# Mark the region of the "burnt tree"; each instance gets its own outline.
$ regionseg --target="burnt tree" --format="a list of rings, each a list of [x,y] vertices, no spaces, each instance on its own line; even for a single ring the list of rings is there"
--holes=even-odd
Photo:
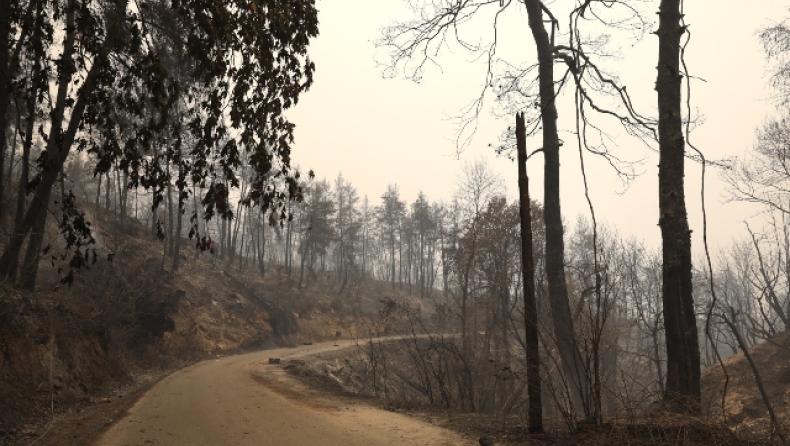
[[[656,90],[658,94],[659,130],[659,203],[660,213],[659,224],[662,236],[663,265],[662,270],[663,284],[662,289],[667,355],[667,373],[664,401],[671,409],[682,412],[697,413],[700,409],[700,354],[692,290],[692,275],[691,244],[684,191],[685,142],[681,109],[682,97],[681,93],[682,79],[680,68],[681,38],[685,31],[680,10],[680,0],[662,0],[659,13],[659,54]]]
[[[532,242],[532,232],[529,189],[529,181],[526,168],[527,157],[526,148],[526,129],[524,115],[519,113],[516,117],[516,131],[518,158],[518,178],[520,205],[520,221],[522,269],[524,302],[524,323],[525,329],[526,353],[527,386],[529,401],[528,411],[529,417],[529,433],[541,433],[543,429],[541,392],[540,359],[538,340],[537,307],[535,295],[534,268]]]
[[[546,272],[554,332],[566,377],[571,387],[570,392],[576,408],[585,407],[581,399],[588,394],[586,388],[587,384],[580,355],[575,343],[576,338],[569,304],[564,262],[564,231],[562,221],[560,198],[560,161],[559,156],[560,142],[558,137],[556,98],[554,75],[554,49],[544,24],[541,0],[524,0],[529,20],[529,24],[536,47],[539,61],[539,90],[541,117],[543,127],[544,181],[544,214],[546,237]]]

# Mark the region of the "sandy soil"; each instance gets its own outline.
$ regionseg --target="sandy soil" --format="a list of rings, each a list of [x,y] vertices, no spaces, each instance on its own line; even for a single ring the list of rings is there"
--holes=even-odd
[[[254,445],[308,445],[337,446],[370,445],[428,445],[437,446],[474,445],[474,441],[463,438],[458,434],[403,415],[372,407],[361,402],[339,397],[305,386],[283,371],[282,367],[290,360],[314,354],[353,346],[349,340],[265,351],[202,362],[168,376],[148,391],[121,420],[108,430],[95,445],[102,446],[187,445],[191,446]],[[269,364],[269,357],[281,357],[282,365]]]

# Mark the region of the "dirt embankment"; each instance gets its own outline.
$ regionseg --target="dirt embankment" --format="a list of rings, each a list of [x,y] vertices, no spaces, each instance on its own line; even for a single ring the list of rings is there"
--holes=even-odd
[[[756,383],[754,373],[742,352],[723,360],[724,369],[720,366],[711,367],[703,373],[702,384],[705,402],[710,406],[711,412],[723,418],[727,424],[745,437],[763,439],[772,432],[769,415]],[[770,401],[776,412],[786,437],[790,437],[790,331],[786,331],[753,347],[750,351],[763,382]]]
[[[271,267],[264,278],[252,266],[240,272],[238,265],[184,248],[180,270],[173,274],[162,260],[163,244],[153,239],[148,230],[138,223],[118,224],[98,217],[96,227],[100,260],[88,270],[78,275],[72,287],[61,287],[56,291],[57,271],[42,260],[39,291],[25,292],[0,285],[0,421],[0,444],[26,444],[52,429],[52,418],[74,417],[103,405],[115,408],[99,411],[104,417],[122,409],[146,383],[154,382],[171,371],[202,359],[257,349],[355,335],[362,315],[372,312],[376,302],[324,294],[332,288],[316,282],[302,290],[278,267]],[[111,263],[103,258],[112,253]]]

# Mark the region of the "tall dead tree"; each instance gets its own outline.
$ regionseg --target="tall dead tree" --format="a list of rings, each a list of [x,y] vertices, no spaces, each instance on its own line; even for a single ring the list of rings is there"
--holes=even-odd
[[[662,0],[660,5],[658,37],[659,43],[656,90],[658,94],[659,130],[659,200],[660,216],[659,221],[662,237],[663,265],[662,269],[663,283],[662,293],[667,351],[667,379],[664,396],[665,403],[675,411],[695,413],[700,411],[700,352],[692,292],[692,275],[691,244],[684,191],[685,142],[681,110],[682,97],[681,93],[682,77],[680,66],[681,38],[685,31],[680,10],[681,0]]]
[[[526,129],[524,115],[520,113],[516,115],[516,131],[518,158],[518,179],[520,203],[520,221],[522,269],[524,302],[524,324],[525,328],[527,383],[528,395],[529,433],[541,433],[543,430],[540,367],[540,358],[538,340],[537,309],[535,294],[531,215],[529,189],[529,181],[526,168],[527,157],[526,146]]]
[[[4,197],[4,189],[5,179],[3,176],[5,160],[6,142],[7,114],[9,110],[9,94],[11,87],[10,64],[11,24],[11,0],[4,0],[0,5],[0,202]],[[0,214],[1,216],[4,209],[3,203],[0,203]]]
[[[556,98],[554,75],[554,48],[546,29],[540,0],[525,0],[530,27],[537,50],[539,65],[539,89],[541,120],[543,129],[544,181],[544,216],[546,235],[546,272],[554,333],[566,376],[571,386],[571,395],[577,408],[581,405],[583,396],[589,393],[585,390],[587,382],[582,369],[583,363],[575,343],[575,336],[568,296],[564,262],[564,237],[560,201],[560,165],[559,154],[560,144],[558,136]]]

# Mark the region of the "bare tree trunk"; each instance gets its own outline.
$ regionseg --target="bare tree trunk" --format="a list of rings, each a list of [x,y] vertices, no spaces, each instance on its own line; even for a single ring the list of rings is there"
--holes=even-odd
[[[102,186],[102,176],[100,173],[98,176],[97,188],[97,192],[95,200],[95,204],[98,209],[98,207],[100,202]]]
[[[174,250],[174,214],[173,191],[173,187],[170,181],[168,182],[167,191],[167,204],[168,218],[167,227],[166,252],[172,254]],[[167,174],[168,178],[170,178],[170,162],[168,159]]]
[[[0,217],[6,215],[4,210],[6,187],[10,188],[10,184],[13,171],[14,154],[13,150],[6,177],[3,176],[5,160],[6,145],[6,132],[8,128],[8,111],[10,103],[9,94],[12,89],[11,82],[19,67],[20,54],[31,30],[35,32],[31,39],[41,39],[40,33],[42,28],[41,20],[43,16],[44,2],[40,0],[29,1],[26,10],[22,13],[24,18],[30,18],[35,14],[35,20],[24,20],[20,30],[13,30],[12,32],[12,18],[11,11],[20,7],[18,0],[5,0],[0,5],[0,104],[3,104],[0,113],[0,203]],[[33,86],[38,85],[41,64],[44,58],[42,46],[37,46],[34,52],[33,61],[35,68],[31,77]],[[16,47],[13,53],[11,51],[13,39],[16,38]],[[35,115],[34,108],[28,107],[29,114]],[[15,216],[15,223],[20,220],[21,216]],[[12,37],[11,33],[18,31],[20,32]],[[35,97],[36,89],[34,88],[33,97]],[[14,263],[18,262],[17,258]]]
[[[202,190],[199,191],[196,185],[193,182],[193,206],[196,219],[194,223],[196,231],[196,237],[200,237],[200,233],[201,234],[206,237],[210,237],[210,233],[209,229],[208,222],[205,222],[204,234],[200,230],[199,223],[201,220],[200,210],[200,206],[198,201],[198,197],[202,195]],[[195,249],[194,260],[196,261],[201,252],[201,249]]]
[[[303,242],[304,246],[302,257],[301,260],[300,277],[299,282],[298,289],[301,289],[303,281],[304,275],[305,264],[308,252],[309,245],[310,241],[310,236],[308,232],[307,239]]]
[[[391,215],[390,224],[390,233],[391,255],[391,270],[392,290],[395,290],[396,277],[395,242],[394,219]]]
[[[41,176],[41,180],[34,191],[34,196],[22,222],[22,230],[12,235],[0,258],[0,277],[13,280],[16,272],[14,269],[23,244],[28,235],[31,234],[30,244],[40,249],[43,239],[43,231],[37,231],[33,229],[46,227],[47,207],[53,186],[66,160],[86,106],[85,93],[93,90],[100,67],[98,63],[93,65],[85,78],[78,94],[78,98],[72,109],[69,124],[64,133],[62,128],[67,94],[73,70],[65,69],[60,71],[58,82],[59,86],[52,115],[50,135],[47,141],[47,162]],[[71,58],[75,48],[74,13],[71,6],[66,13],[67,30],[71,31],[66,34],[64,41],[64,51],[62,58],[67,60]],[[32,274],[32,283],[26,280],[25,287],[35,286],[35,274]],[[37,269],[37,261],[33,267]]]
[[[578,350],[568,298],[567,287],[564,265],[564,231],[562,220],[560,201],[560,169],[559,150],[560,146],[558,134],[553,69],[553,48],[543,20],[540,0],[525,0],[531,30],[538,54],[541,116],[543,127],[543,150],[545,162],[544,173],[544,211],[546,247],[546,272],[553,325],[558,348],[567,380],[570,384],[571,399],[576,410],[582,409],[586,413],[587,405],[583,403],[584,397],[588,394],[582,359]]]
[[[260,230],[260,234],[259,247],[260,251],[259,256],[259,271],[262,277],[266,276],[265,275],[265,258],[266,236],[266,229],[265,231],[266,224],[265,215],[262,211],[261,216],[261,221],[259,222]],[[300,280],[301,283],[301,277]]]
[[[42,208],[38,214],[31,230],[31,235],[23,262],[23,273],[21,279],[21,287],[27,290],[34,291],[37,278],[39,256],[43,243],[43,235],[46,227],[47,215],[47,210],[49,199],[49,192],[38,201],[34,199],[31,203],[31,208],[37,204]]]
[[[237,229],[238,230],[240,229],[238,254],[239,258],[239,271],[242,272],[243,271],[245,240],[246,224],[246,219],[244,219],[244,207],[239,209]],[[249,212],[246,213],[249,214]]]
[[[174,248],[173,251],[173,272],[178,271],[180,264],[180,258],[181,238],[183,219],[183,211],[180,197],[183,195],[183,187],[180,186],[179,193],[179,197],[176,210],[177,215],[176,218],[176,224],[173,243]]]
[[[684,191],[685,142],[682,128],[681,103],[680,40],[685,31],[681,25],[680,0],[662,0],[659,13],[659,56],[656,88],[658,95],[659,129],[659,201],[660,213],[659,224],[662,235],[663,269],[663,284],[662,293],[667,353],[667,382],[663,400],[673,409],[681,412],[698,413],[700,409],[700,355],[692,292],[692,274],[691,245]]]
[[[116,167],[116,179],[117,185],[116,185],[118,196],[118,204],[120,220],[123,223],[125,220],[127,213],[127,193],[128,189],[126,187],[125,175],[122,176],[121,171]]]
[[[32,76],[33,82],[33,86],[27,101],[27,107],[28,113],[25,131],[25,138],[23,142],[23,149],[21,157],[21,169],[17,195],[14,229],[14,233],[21,233],[23,229],[23,221],[25,214],[25,208],[27,192],[27,185],[29,181],[29,161],[33,135],[35,128],[35,117],[36,97],[38,94],[37,82],[41,72],[40,65],[37,63]],[[15,277],[17,272],[18,264],[18,257],[12,259],[11,270],[10,276]]]
[[[292,257],[291,253],[292,247],[292,220],[288,219],[286,223],[286,237],[285,258],[286,276],[290,278],[292,270]],[[289,213],[290,211],[290,203],[289,205]]]
[[[10,190],[11,186],[10,182],[13,175],[13,171],[17,149],[18,144],[17,141],[18,136],[21,135],[22,130],[21,129],[21,113],[17,111],[17,120],[16,130],[13,135],[13,138],[10,149],[10,158],[8,164],[8,168],[6,172],[5,171],[3,190]]]
[[[227,219],[220,217],[218,217],[217,224],[217,229],[219,233],[220,241],[220,251],[219,258],[223,259],[226,252],[228,243],[227,238],[227,232],[226,228],[227,224]]]
[[[529,190],[529,180],[527,175],[526,130],[523,114],[516,114],[516,129],[518,160],[518,180],[520,196],[520,214],[522,273],[524,301],[524,318],[526,349],[526,367],[529,404],[528,408],[530,433],[543,433],[540,367],[540,360],[538,338],[537,307],[535,293],[531,214]]]
[[[105,174],[106,179],[105,196],[105,208],[108,212],[109,211],[111,206],[111,196],[112,186],[111,177],[109,171]]]
[[[0,218],[3,216],[5,192],[4,187],[5,181],[4,174],[4,170],[6,146],[6,131],[8,126],[7,117],[9,106],[9,93],[11,81],[11,67],[9,58],[11,41],[11,4],[12,0],[3,0],[0,4]]]
[[[418,269],[418,277],[420,293],[420,297],[424,298],[426,293],[425,286],[425,272],[424,249],[424,236],[422,228],[421,229],[419,239],[419,258],[417,263]]]

